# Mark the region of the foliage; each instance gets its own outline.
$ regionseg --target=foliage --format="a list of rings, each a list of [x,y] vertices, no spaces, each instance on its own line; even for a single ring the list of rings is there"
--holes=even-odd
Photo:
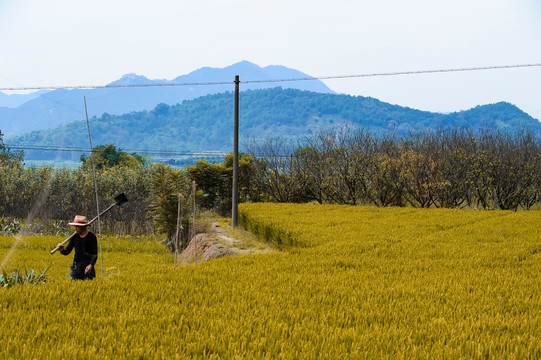
[[[211,209],[217,207],[220,201],[223,201],[226,197],[226,192],[231,191],[228,182],[228,174],[226,169],[222,164],[214,163],[210,163],[205,160],[198,160],[195,165],[186,167],[187,174],[191,180],[197,184],[197,187],[203,191],[201,195],[201,206],[206,209]]]
[[[21,231],[21,222],[17,219],[15,219],[11,221],[7,219],[3,218],[0,218],[0,233],[4,235],[16,235],[20,233]]]
[[[24,154],[22,150],[20,151],[13,152],[9,147],[4,144],[2,131],[0,129],[0,166],[11,166],[18,165],[18,166],[22,165],[23,157],[24,159]]]
[[[227,215],[231,212],[232,202],[233,160],[234,158],[232,152],[225,157],[224,162],[218,163],[210,163],[205,160],[200,160],[195,163],[197,164],[185,167],[186,173],[190,180],[196,183],[198,189],[202,191],[199,198],[199,205],[202,209],[209,210],[216,210],[223,215]],[[239,196],[239,202],[252,201],[261,201],[260,190],[257,186],[256,181],[255,165],[253,161],[253,157],[245,153],[239,154],[239,182],[238,186]]]
[[[68,282],[71,258],[55,254],[55,266],[48,271],[48,283],[34,287],[17,286],[1,293],[3,311],[0,326],[0,358],[121,358],[276,359],[449,358],[539,358],[541,354],[541,288],[537,285],[541,262],[539,212],[482,211],[449,209],[380,208],[359,206],[272,204],[242,204],[239,211],[248,222],[268,225],[278,233],[288,233],[297,243],[282,242],[285,251],[218,259],[205,263],[173,267],[173,259],[163,246],[149,239],[124,239],[109,237],[104,239],[104,277],[90,282]],[[9,267],[19,264],[35,267],[51,257],[47,252],[61,240],[57,237],[0,237],[0,259]],[[12,256],[5,261],[6,254],[15,246]]]
[[[93,173],[82,168],[72,169],[66,168],[0,167],[0,192],[4,193],[0,198],[0,213],[5,217],[24,219],[25,224],[31,224],[37,219],[46,222],[71,220],[75,214],[87,214],[88,218],[93,218],[92,214],[97,214]],[[114,227],[122,233],[148,231],[146,223],[150,179],[152,175],[151,169],[140,165],[135,166],[119,166],[97,170],[96,175],[100,208],[110,205],[115,196],[122,192],[126,193],[130,201],[121,207],[107,213],[102,219],[108,227]]]
[[[39,274],[35,273],[33,269],[27,272],[21,272],[16,268],[8,275],[4,270],[3,274],[0,274],[0,287],[9,288],[18,285],[27,285],[34,286],[38,284],[44,284],[47,280],[45,275],[50,266],[49,266],[40,273]]]
[[[99,167],[96,171],[96,178],[100,209],[111,204],[116,195],[124,192],[129,200],[126,204],[109,212],[99,219],[104,231],[122,235],[133,233],[147,233],[155,231],[165,234],[169,239],[176,232],[179,194],[181,199],[181,217],[183,242],[187,241],[189,226],[188,221],[193,209],[192,182],[196,181],[196,207],[205,210],[216,210],[227,215],[231,210],[231,196],[233,157],[229,154],[222,163],[212,164],[202,161],[192,167],[181,169],[162,164],[146,165],[139,162],[121,161],[116,165]],[[2,220],[0,231],[9,234],[28,232],[49,234],[66,231],[66,220],[71,220],[75,214],[86,214],[91,219],[97,212],[93,172],[88,167],[88,161],[77,169],[44,167],[0,167],[0,177],[1,191],[6,195],[0,198],[0,212],[3,216],[18,220]],[[240,201],[260,200],[260,192],[254,183],[253,157],[242,153],[239,159],[240,180],[239,185]]]
[[[92,164],[96,169],[100,170],[104,168],[111,168],[115,166],[121,166],[132,167],[140,165],[145,165],[146,161],[144,157],[135,153],[129,154],[121,150],[116,148],[116,146],[112,144],[106,145],[99,145],[93,148],[91,156],[86,156],[86,154],[82,154],[80,158],[84,170],[92,170]]]
[[[186,222],[191,213],[191,184],[185,173],[178,169],[160,164],[155,164],[152,168],[151,184],[149,202],[149,214],[152,218],[155,228],[159,233],[166,234],[168,239],[172,238],[177,229],[177,218],[180,214],[180,220],[185,230],[187,229]],[[187,233],[183,232],[183,243],[187,243]]]
[[[426,129],[437,131],[469,128],[476,132],[486,129],[512,131],[528,128],[537,133],[541,133],[541,123],[508,102],[479,106],[471,110],[448,114],[432,113],[389,104],[368,97],[318,93],[291,89],[274,88],[241,92],[240,134],[242,139],[262,140],[271,135],[286,139],[314,135],[316,131],[333,129],[348,125],[354,129],[363,128],[375,134],[392,133],[403,135]],[[230,151],[233,146],[233,94],[229,92],[205,96],[172,106],[161,104],[151,111],[140,111],[117,115],[104,114],[101,118],[93,118],[93,141],[97,144],[113,144],[126,149],[170,151]],[[38,131],[11,138],[11,142],[40,146],[53,146],[60,144],[67,146],[76,146],[86,142],[86,121],[76,121],[50,130]],[[38,154],[33,150],[27,150],[27,159],[65,159],[72,155],[65,152],[45,152]]]
[[[249,152],[254,158],[255,182],[260,193],[259,199],[280,202],[303,202],[316,201],[321,204],[373,204],[379,206],[447,207],[458,207],[511,210],[528,209],[541,201],[541,141],[528,131],[514,134],[494,132],[484,132],[476,135],[472,131],[430,132],[415,133],[407,137],[380,137],[363,130],[354,131],[348,127],[338,130],[320,132],[295,145],[286,142],[282,139],[268,139],[262,142],[253,142],[248,145]]]

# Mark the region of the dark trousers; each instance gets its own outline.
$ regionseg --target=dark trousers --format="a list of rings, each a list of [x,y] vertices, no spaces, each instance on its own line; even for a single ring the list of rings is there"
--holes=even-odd
[[[70,280],[84,280],[88,279],[91,280],[95,278],[95,270],[93,266],[91,270],[88,274],[85,274],[85,268],[91,263],[83,262],[73,262],[71,266],[70,276]]]

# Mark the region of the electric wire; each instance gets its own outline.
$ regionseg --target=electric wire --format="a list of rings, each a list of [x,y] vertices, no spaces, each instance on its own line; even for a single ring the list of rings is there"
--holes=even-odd
[[[317,80],[342,79],[354,78],[373,77],[395,76],[438,73],[464,72],[471,71],[479,71],[505,69],[535,67],[541,67],[541,63],[535,63],[533,64],[499,65],[495,66],[471,67],[461,68],[437,69],[429,70],[403,71],[392,72],[372,73],[347,75],[325,76],[288,79],[266,80],[251,80],[245,81],[242,83],[262,83],[283,82],[294,81]]]
[[[224,158],[229,152],[219,151],[178,151],[170,150],[172,151],[152,150],[129,150],[120,149],[124,152],[132,154],[153,155],[159,157],[164,157],[168,156],[172,157],[176,156],[181,157],[191,157],[210,158],[217,157]],[[29,145],[18,145],[4,144],[11,150],[32,150],[48,152],[72,152],[76,153],[78,152],[85,153],[89,150],[84,148],[70,147],[39,146]],[[274,158],[287,158],[291,157],[291,153],[285,154],[269,155],[265,155],[261,153],[251,153],[249,154],[257,157]],[[94,148],[92,153],[96,153],[100,150]],[[42,160],[46,162],[47,160]]]
[[[529,64],[519,64],[456,68],[403,71],[343,75],[307,77],[280,79],[270,79],[252,80],[240,81],[245,84],[252,83],[270,83],[291,82],[321,80],[342,79],[374,77],[378,77],[425,74],[462,72],[494,70],[524,68],[535,67],[541,67],[541,63],[531,63]],[[127,88],[156,87],[174,87],[195,86],[234,85],[234,80],[231,81],[179,83],[170,82],[164,83],[131,84],[103,85],[85,85],[63,86],[47,86],[25,87],[1,87],[0,91],[19,91],[42,90],[80,89]]]
[[[203,157],[224,156],[228,153],[221,151],[187,151],[165,150],[154,150],[120,149],[123,151],[129,153],[162,156],[199,156]],[[11,144],[5,144],[12,150],[29,150],[63,152],[88,152],[88,148],[74,147],[43,146],[39,145]],[[94,149],[93,148],[92,154],[100,150]]]

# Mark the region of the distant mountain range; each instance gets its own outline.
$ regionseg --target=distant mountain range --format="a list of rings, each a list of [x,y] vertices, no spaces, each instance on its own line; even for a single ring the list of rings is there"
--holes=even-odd
[[[483,129],[514,131],[529,129],[541,135],[541,123],[511,104],[504,102],[479,106],[469,110],[446,114],[427,112],[385,103],[373,98],[326,93],[293,89],[274,88],[243,91],[240,95],[240,131],[241,143],[252,139],[259,140],[271,137],[294,138],[309,136],[321,130],[345,126],[352,128],[362,128],[375,133],[383,133],[390,130],[398,135],[426,129],[439,130],[467,128],[477,131]],[[171,152],[225,151],[232,152],[234,97],[232,91],[203,96],[171,106],[164,103],[159,104],[149,111],[134,111],[120,115],[105,114],[91,119],[92,138],[94,146],[101,144],[113,144],[125,151],[161,155],[162,161]],[[5,143],[26,146],[25,159],[65,159],[78,160],[80,153],[64,151],[60,148],[87,148],[88,140],[86,121],[81,120],[61,125],[49,130],[34,131],[18,136],[7,138]],[[38,150],[45,148],[58,148],[58,152]]]
[[[7,95],[0,92],[0,129],[6,137],[23,134],[30,131],[51,129],[66,123],[85,119],[84,100],[86,96],[89,116],[100,116],[105,113],[112,115],[118,115],[135,111],[151,110],[160,103],[172,105],[203,96],[234,90],[234,75],[240,75],[241,90],[260,89],[275,87],[277,83],[262,83],[249,81],[307,78],[311,77],[299,71],[282,66],[269,66],[262,68],[246,60],[224,68],[201,68],[186,75],[179,76],[172,80],[152,80],[140,75],[128,74],[109,84],[110,88],[83,89],[43,91],[22,95]],[[324,93],[334,93],[323,82],[316,80],[280,83],[281,87]],[[132,85],[155,85],[147,87],[128,87]],[[209,86],[208,83],[225,83]]]
[[[6,94],[0,91],[0,108],[4,107],[7,108],[15,108],[48,92],[47,90],[39,90],[41,91],[36,91],[26,94]]]

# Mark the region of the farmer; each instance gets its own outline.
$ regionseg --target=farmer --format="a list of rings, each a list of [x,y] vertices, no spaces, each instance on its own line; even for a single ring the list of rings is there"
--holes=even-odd
[[[74,221],[67,225],[74,226],[76,234],[71,238],[66,248],[60,243],[57,246],[63,255],[69,255],[74,247],[75,249],[74,260],[71,266],[70,280],[76,280],[95,279],[95,271],[94,267],[97,260],[97,238],[93,233],[87,230],[88,223],[85,216],[76,215]]]

